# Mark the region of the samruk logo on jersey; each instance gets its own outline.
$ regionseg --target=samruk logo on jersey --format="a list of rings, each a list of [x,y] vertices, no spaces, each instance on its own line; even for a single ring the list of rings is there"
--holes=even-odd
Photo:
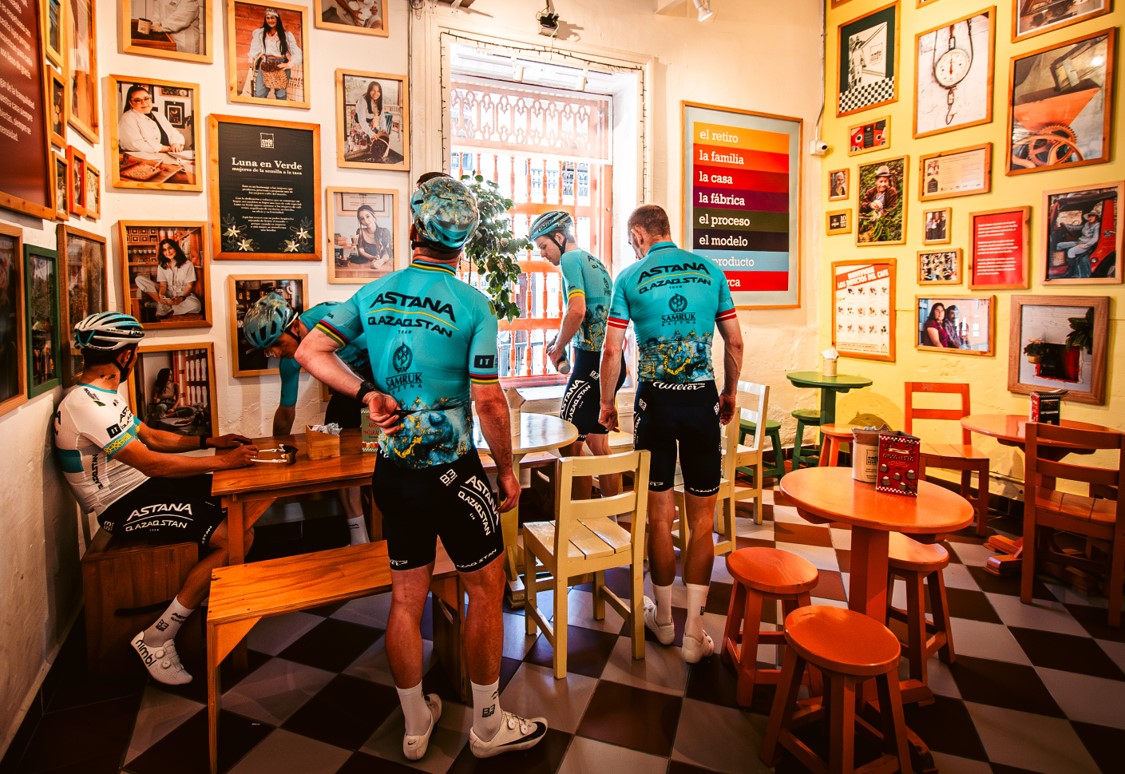
[[[694,313],[686,312],[688,301],[681,293],[674,293],[669,300],[668,305],[673,314],[663,315],[661,319],[663,325],[694,324],[696,317]]]
[[[407,373],[413,362],[413,352],[409,345],[403,342],[392,352],[391,365],[396,374],[387,376],[386,381],[387,389],[392,392],[403,388],[420,386],[422,381],[420,373],[416,372]]]
[[[412,363],[413,357],[412,350],[405,344],[401,344],[395,351],[392,360],[392,365],[397,372],[401,373],[406,371]]]

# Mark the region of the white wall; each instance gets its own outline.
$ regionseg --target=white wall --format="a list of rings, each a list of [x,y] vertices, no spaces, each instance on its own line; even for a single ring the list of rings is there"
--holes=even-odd
[[[556,41],[555,45],[624,52],[628,57],[653,57],[651,200],[668,207],[675,235],[680,231],[680,104],[681,99],[803,118],[805,142],[813,136],[823,90],[821,1],[792,0],[786,14],[765,15],[744,0],[713,0],[716,19],[702,26],[687,16],[657,16],[657,0],[560,0],[555,5],[565,21],[577,27],[578,42]],[[7,481],[1,501],[7,537],[0,544],[0,566],[4,614],[0,619],[0,752],[5,750],[80,601],[75,508],[50,455],[48,423],[62,390],[54,390],[0,418],[0,435],[9,442]],[[117,53],[117,4],[101,0],[98,23],[103,140],[108,120],[105,110],[106,75],[135,75],[200,84],[201,111],[321,123],[322,185],[396,188],[406,195],[424,166],[419,160],[410,174],[336,168],[333,70],[339,67],[407,74],[409,3],[389,0],[389,39],[311,29],[306,54],[312,66],[311,111],[229,103],[227,99],[224,4],[212,1],[215,64],[194,64]],[[815,289],[820,275],[819,161],[804,155],[801,309],[741,313],[747,345],[744,376],[773,386],[774,417],[788,416],[797,399],[783,372],[815,365],[816,335]],[[311,302],[346,298],[355,288],[328,284],[324,262],[213,261],[210,291],[214,303],[214,328],[161,332],[153,338],[175,342],[214,341],[221,430],[265,435],[278,397],[275,377],[234,379],[230,374],[226,280],[230,274],[308,273]],[[119,219],[207,220],[207,193],[142,193],[110,190],[105,193],[102,219],[77,225],[109,237],[111,303],[120,306],[122,295],[116,224]],[[471,28],[499,37],[544,41],[535,35],[534,7],[525,0],[477,0],[470,12],[427,8],[415,23],[434,13],[443,24]],[[54,225],[0,210],[0,221],[20,225],[28,243],[54,247]],[[318,390],[306,377],[302,382],[297,422],[319,416]],[[112,166],[105,143],[92,147],[71,130],[69,139],[105,173]],[[422,148],[438,117],[413,109],[413,149]],[[412,106],[426,104],[425,96],[438,82],[411,82]],[[405,204],[402,200],[400,242],[405,246]],[[629,210],[637,203],[616,198],[615,207]],[[802,396],[802,406],[812,406],[812,393]],[[312,0],[289,0],[311,7]]]

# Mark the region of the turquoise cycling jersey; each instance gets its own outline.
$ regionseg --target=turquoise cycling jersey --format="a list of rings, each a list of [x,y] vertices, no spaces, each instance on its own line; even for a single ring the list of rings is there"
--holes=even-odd
[[[298,394],[298,381],[301,368],[298,362],[292,357],[281,357],[279,364],[279,371],[281,379],[280,406],[291,407],[295,406]],[[345,364],[364,380],[370,378],[370,366],[366,350],[362,346],[353,344],[342,348],[336,353]],[[311,330],[328,314],[337,306],[337,302],[327,302],[316,305],[298,316],[306,330]]]
[[[711,346],[715,323],[737,317],[725,276],[711,260],[678,248],[671,242],[660,242],[652,246],[644,259],[624,270],[617,279],[607,325],[625,330],[630,319],[634,322],[639,353],[639,380],[668,383],[687,383],[715,379],[711,358]]]
[[[411,266],[371,282],[321,320],[317,328],[342,346],[361,345],[366,349],[376,387],[395,398],[404,412],[403,427],[397,434],[380,437],[381,452],[401,466],[416,469],[451,463],[473,449],[470,384],[497,384],[497,320],[485,295],[457,278],[451,266],[416,258]]]
[[[606,321],[612,290],[610,275],[600,260],[584,250],[576,249],[562,254],[559,265],[568,302],[576,296],[584,297],[586,305],[585,315],[573,340],[576,349],[599,352],[604,341]]]

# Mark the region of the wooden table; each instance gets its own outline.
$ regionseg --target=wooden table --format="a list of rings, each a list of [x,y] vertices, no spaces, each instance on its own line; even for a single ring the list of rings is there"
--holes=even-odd
[[[962,426],[972,432],[994,438],[1002,445],[1023,448],[1025,444],[1025,427],[1029,420],[1025,415],[1011,414],[971,414],[961,419]],[[1120,432],[1119,428],[1112,428],[1100,425],[1063,419],[1060,423],[1062,427],[1077,430],[1089,430],[1105,432]],[[1051,442],[1051,446],[1058,449],[1058,460],[1070,453],[1083,454],[1092,454],[1093,450],[1069,444]]]
[[[830,424],[836,422],[835,405],[837,393],[845,393],[853,389],[866,387],[872,385],[872,379],[860,376],[841,374],[834,376],[829,376],[813,371],[796,371],[785,374],[795,387],[821,389],[821,404],[820,408],[821,424]]]

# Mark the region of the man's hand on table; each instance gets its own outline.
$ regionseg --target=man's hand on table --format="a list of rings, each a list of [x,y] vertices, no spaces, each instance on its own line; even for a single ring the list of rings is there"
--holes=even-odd
[[[207,439],[207,445],[216,449],[231,449],[246,445],[252,445],[252,440],[249,438],[240,434],[227,434],[222,436],[214,437]]]
[[[244,467],[250,465],[258,453],[258,449],[254,444],[248,443],[244,444],[236,444],[231,447],[224,447],[214,456],[219,469],[230,469]]]

